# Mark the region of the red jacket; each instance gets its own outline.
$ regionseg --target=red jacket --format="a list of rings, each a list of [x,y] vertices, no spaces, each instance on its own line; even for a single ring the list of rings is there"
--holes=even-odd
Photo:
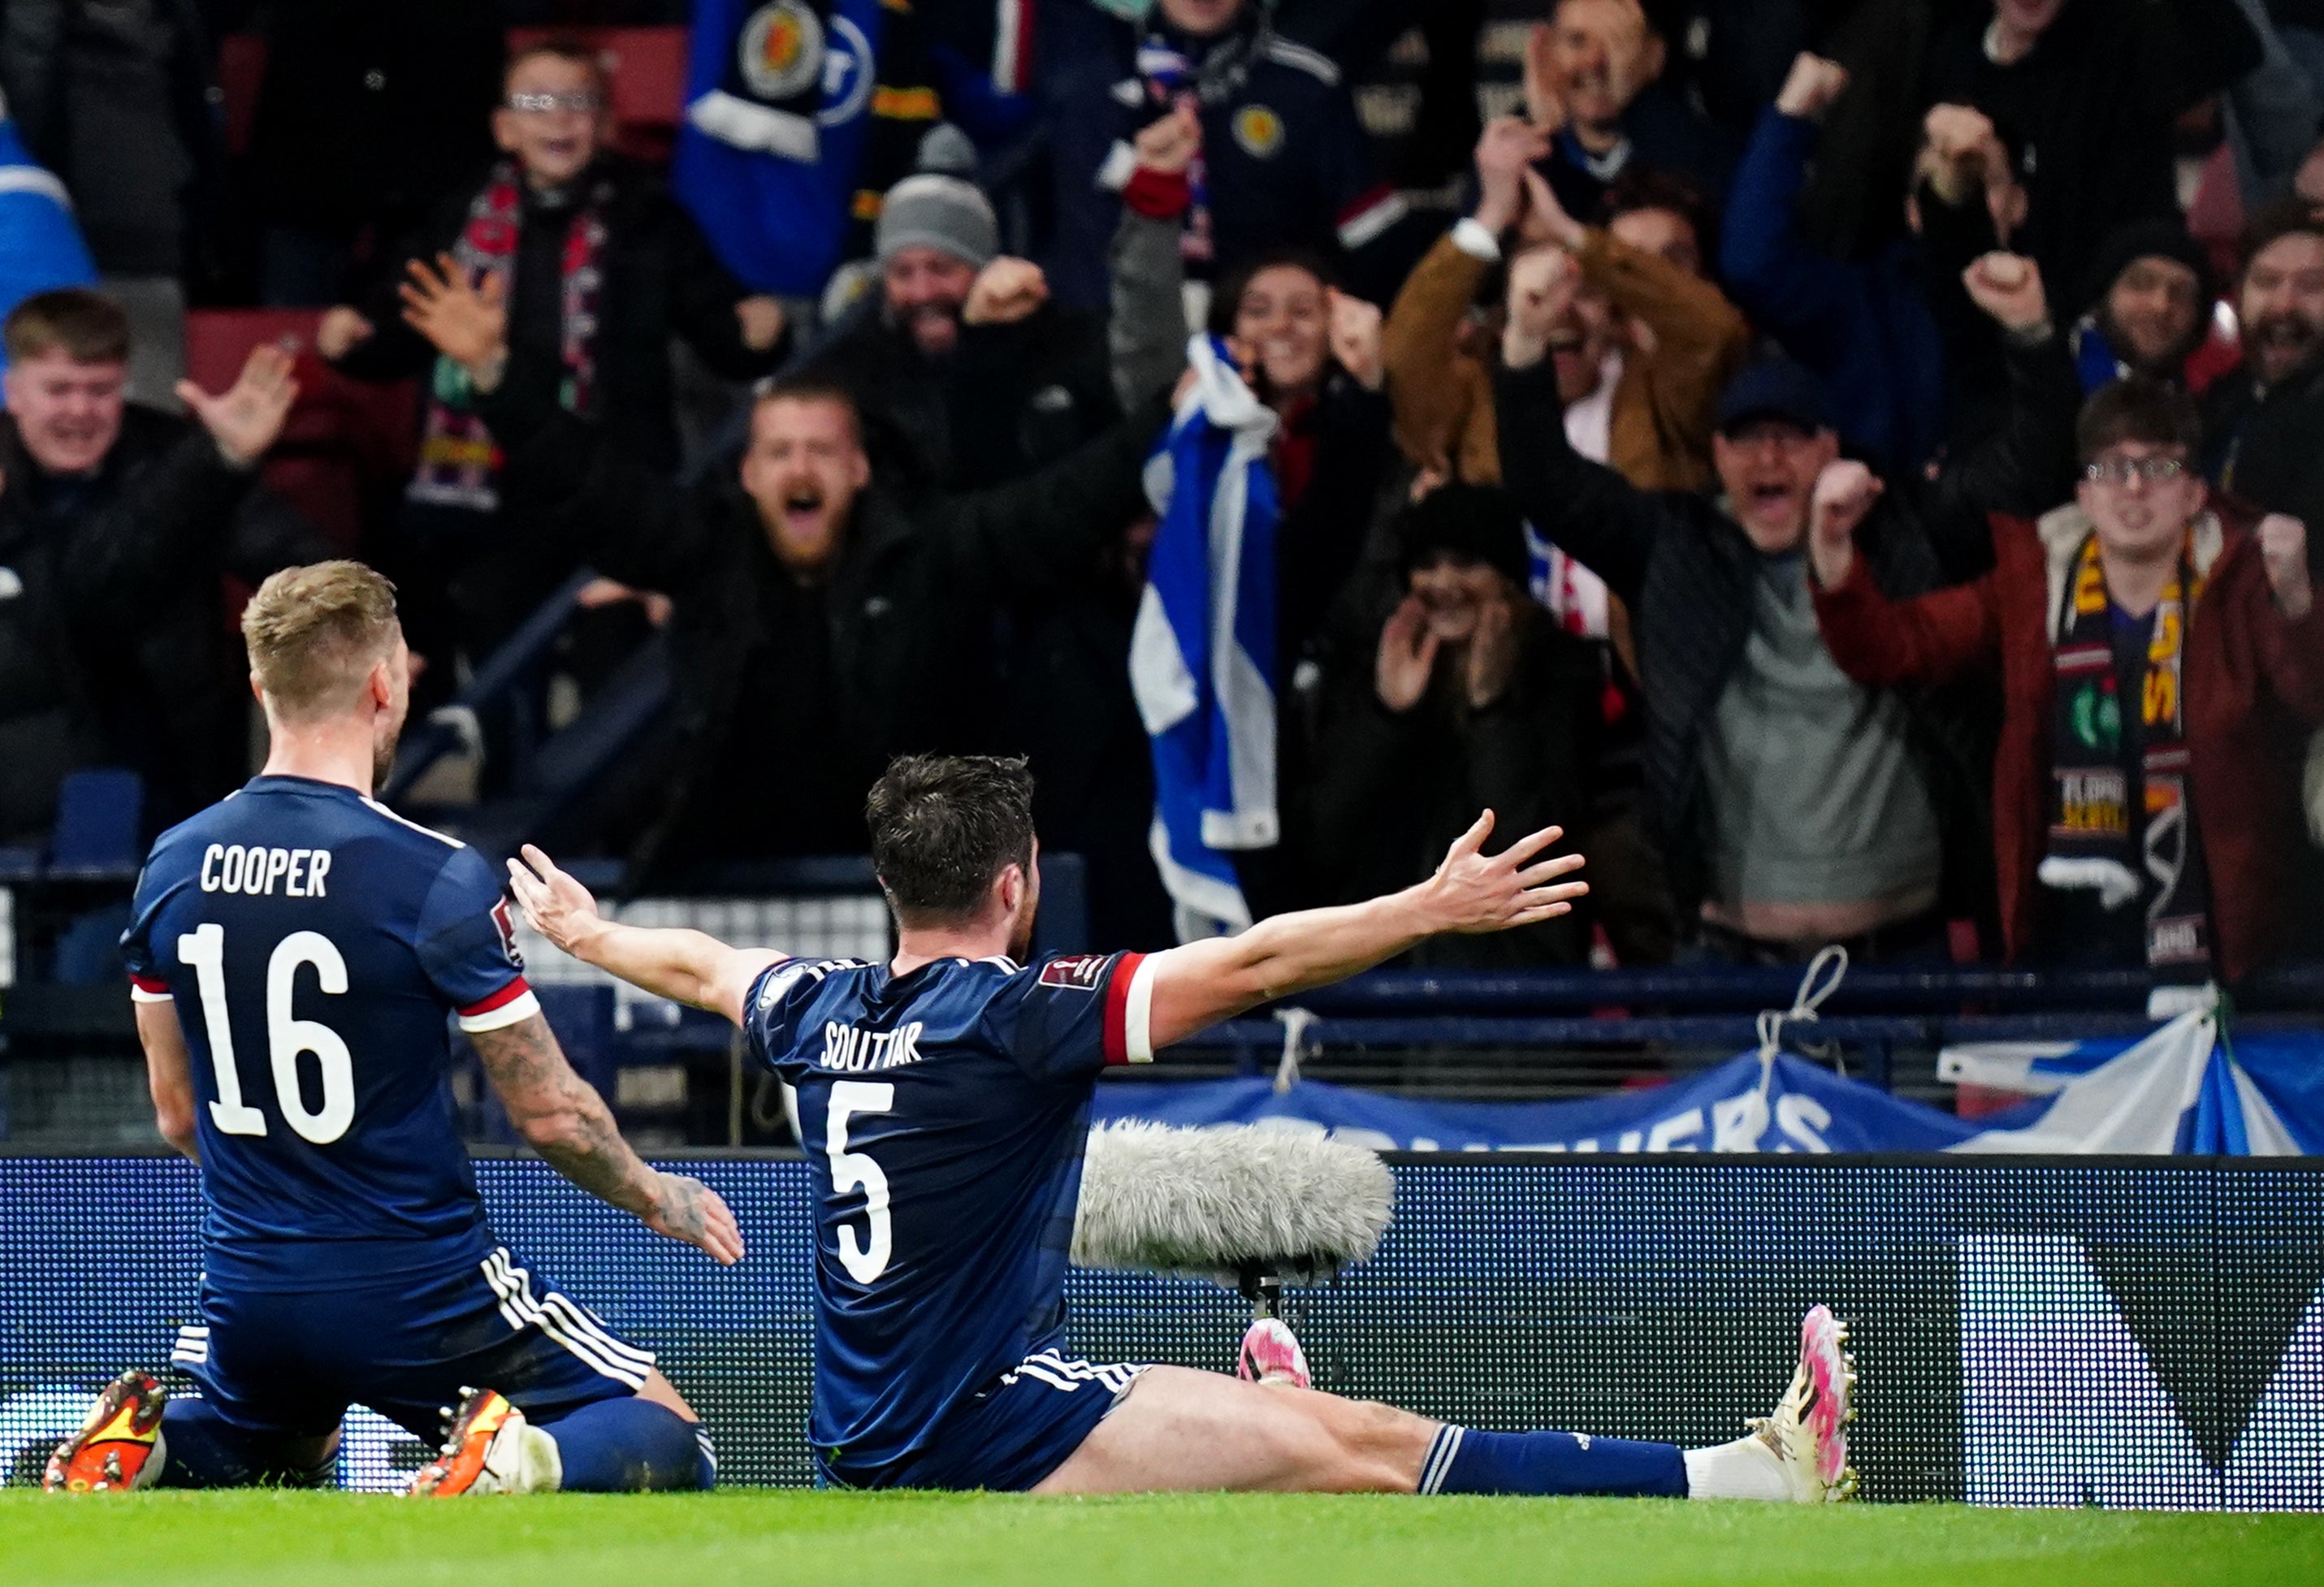
[[[2195,564],[2208,580],[2190,619],[2182,664],[2193,813],[2208,865],[2216,959],[2230,983],[2266,960],[2279,941],[2285,910],[2286,855],[2308,841],[2300,797],[2306,730],[2324,720],[2324,595],[2297,623],[2278,611],[2249,530],[2207,514],[2196,523]],[[2009,957],[2024,957],[2037,923],[2037,869],[2046,851],[2054,678],[2052,633],[2068,570],[2089,525],[2079,508],[2068,505],[2034,522],[1997,515],[1992,521],[1996,567],[1978,580],[1899,603],[1880,594],[1858,555],[1845,584],[1814,595],[1823,638],[1840,667],[1868,687],[1942,680],[1999,659],[2005,713],[1994,770],[1995,859],[2002,925]]]

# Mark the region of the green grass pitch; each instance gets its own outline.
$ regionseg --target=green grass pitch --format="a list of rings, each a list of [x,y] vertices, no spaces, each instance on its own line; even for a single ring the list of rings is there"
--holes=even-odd
[[[63,1500],[22,1490],[0,1492],[0,1582],[13,1587],[135,1579],[192,1587],[321,1583],[359,1587],[517,1582],[542,1587],[776,1587],[809,1582],[859,1587],[1223,1586],[1242,1582],[1332,1582],[1336,1587],[1469,1587],[1478,1583],[1834,1584],[2153,1583],[2324,1583],[2324,1517],[1980,1510],[1954,1506],[1785,1508],[1658,1501],[1196,1496],[1067,1500],[982,1495],[856,1495],[755,1490],[641,1498],[573,1496],[420,1502],[334,1494],[157,1494]]]

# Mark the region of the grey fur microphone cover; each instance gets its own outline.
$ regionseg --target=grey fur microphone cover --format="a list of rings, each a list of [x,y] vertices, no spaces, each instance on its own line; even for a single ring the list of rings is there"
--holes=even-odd
[[[1394,1177],[1372,1151],[1306,1133],[1250,1124],[1185,1128],[1121,1121],[1090,1132],[1071,1258],[1075,1266],[1203,1277],[1233,1286],[1252,1273],[1269,1273],[1296,1281],[1367,1259],[1374,1253],[1392,1214]]]

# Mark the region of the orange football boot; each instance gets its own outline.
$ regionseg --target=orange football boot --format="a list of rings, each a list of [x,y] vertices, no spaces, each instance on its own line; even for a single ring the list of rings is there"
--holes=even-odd
[[[42,1484],[45,1492],[128,1491],[145,1485],[160,1474],[161,1423],[168,1394],[153,1375],[134,1370],[122,1373],[102,1390],[78,1433],[57,1445],[47,1462]]]
[[[554,1438],[530,1426],[523,1413],[494,1390],[468,1389],[456,1415],[447,1413],[449,1431],[438,1458],[416,1473],[405,1496],[447,1498],[473,1494],[554,1491],[561,1481],[561,1460]]]

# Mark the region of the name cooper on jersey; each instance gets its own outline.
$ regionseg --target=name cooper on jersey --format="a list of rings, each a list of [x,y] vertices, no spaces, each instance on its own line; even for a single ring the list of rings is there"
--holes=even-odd
[[[279,882],[284,896],[295,898],[325,898],[326,879],[333,860],[329,849],[288,849],[211,844],[204,852],[198,880],[202,891],[272,896]]]

